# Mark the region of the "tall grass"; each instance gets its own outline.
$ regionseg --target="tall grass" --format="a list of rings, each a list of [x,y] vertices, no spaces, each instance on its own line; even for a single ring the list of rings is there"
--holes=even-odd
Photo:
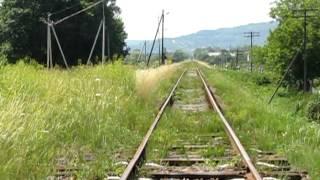
[[[106,171],[113,171],[114,165],[117,161],[131,158],[136,148],[142,139],[152,121],[157,108],[154,99],[161,99],[167,93],[175,76],[179,76],[175,74],[176,67],[172,66],[146,71],[138,71],[133,67],[117,63],[110,65],[91,67],[78,67],[68,71],[56,69],[48,71],[40,66],[34,66],[21,63],[15,65],[0,67],[0,179],[43,179],[54,174],[58,165],[70,168],[81,168],[77,175],[79,179],[92,179],[96,177],[105,177]],[[87,161],[88,157],[94,161]],[[153,96],[147,99],[146,96]],[[139,76],[142,72],[143,76]]]
[[[312,175],[313,179],[318,179],[320,175],[320,125],[315,123],[309,122],[305,116],[303,108],[299,111],[299,106],[304,105],[307,100],[313,96],[296,93],[291,93],[284,89],[281,90],[282,96],[277,96],[273,103],[269,106],[267,103],[275,87],[274,85],[270,85],[258,86],[254,81],[255,74],[239,72],[210,70],[206,69],[205,72],[211,84],[216,88],[218,93],[227,105],[226,113],[235,128],[241,139],[248,146],[252,145],[264,150],[273,150],[289,158],[289,161],[295,166],[307,170]]]
[[[173,64],[171,65],[166,65],[155,68],[143,70],[138,70],[136,73],[136,80],[137,94],[141,97],[145,98],[146,99],[155,98],[152,96],[155,92],[160,86],[160,82],[167,79],[170,79],[176,72],[179,66],[179,64]]]
[[[0,179],[41,179],[53,174],[59,160],[64,159],[66,167],[75,167],[88,170],[78,176],[83,177],[103,176],[107,167],[113,162],[115,153],[128,148],[134,149],[141,139],[147,128],[145,124],[150,123],[153,112],[135,93],[135,69],[117,63],[113,65],[99,66],[93,68],[79,67],[70,71],[56,70],[48,71],[42,68],[26,65],[21,63],[17,65],[11,65],[0,69]],[[85,161],[86,154],[91,154],[95,160],[89,163]]]

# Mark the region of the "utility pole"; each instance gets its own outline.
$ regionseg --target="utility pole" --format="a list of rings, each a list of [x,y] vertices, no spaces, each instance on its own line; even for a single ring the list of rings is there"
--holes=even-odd
[[[253,38],[261,36],[259,34],[259,32],[255,32],[251,31],[252,32],[245,32],[245,37],[249,38],[251,39],[250,52],[250,70],[252,73],[253,69],[253,50],[252,52],[253,46]]]
[[[107,28],[107,44],[108,48],[107,46],[108,53],[107,51],[108,55],[107,53],[108,56],[108,59],[113,59],[111,58],[110,47],[110,28]]]
[[[51,13],[48,13],[47,20],[47,68],[50,69],[51,67],[51,66],[52,58],[51,60],[52,54],[52,50],[51,35]]]
[[[103,21],[102,19],[103,23],[102,38],[102,64],[106,63],[105,62],[105,44],[106,46],[105,41],[106,37],[105,35],[106,29],[106,25],[105,12],[106,0],[103,0],[102,5],[103,17]]]
[[[147,41],[145,41],[144,44],[144,52],[145,58],[145,62],[147,62]]]
[[[309,15],[309,11],[310,12],[318,11],[318,9],[308,8],[304,8],[306,9],[302,9],[292,10],[295,12],[293,13],[302,12],[302,15],[296,15],[293,17],[298,18],[303,18],[303,30],[304,28],[303,37],[303,43],[302,56],[304,64],[304,76],[303,74],[304,82],[304,92],[307,92],[308,90],[307,82],[308,78],[308,73],[307,50],[307,45],[308,41],[307,32],[307,21],[309,17],[314,17],[314,15]]]
[[[162,51],[162,64],[164,65],[165,64],[165,60],[164,47],[164,24],[165,16],[164,18],[165,14],[164,16],[164,10],[162,10],[162,49],[161,47]]]
[[[162,60],[162,56],[163,52],[161,55],[161,39],[160,38],[158,39],[159,49],[158,47],[159,51],[159,65],[160,65],[164,62]]]
[[[235,69],[239,68],[238,67],[239,59],[239,49],[237,47],[236,54],[236,60]]]
[[[163,17],[162,15],[159,21],[156,33],[151,47],[150,53],[148,57],[147,64],[148,67],[150,62],[150,61],[153,51],[157,38],[159,33],[161,24],[162,22],[162,17]]]
[[[237,47],[236,54],[236,70],[239,65],[239,56],[244,54],[242,53],[244,52],[240,51]],[[240,66],[239,69],[240,71]]]

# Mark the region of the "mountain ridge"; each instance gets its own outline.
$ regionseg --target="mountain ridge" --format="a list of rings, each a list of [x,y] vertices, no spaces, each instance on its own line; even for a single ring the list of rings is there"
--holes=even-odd
[[[250,31],[259,32],[260,37],[254,39],[255,44],[259,45],[263,45],[266,41],[271,31],[277,27],[278,23],[275,21],[268,21],[270,22],[251,23],[246,25],[242,25],[233,27],[227,27],[219,28],[211,30],[201,30],[197,32],[186,35],[179,36],[174,38],[165,38],[165,46],[168,52],[172,52],[176,50],[181,49],[185,51],[190,52],[197,48],[212,47],[225,48],[229,48],[242,46],[249,45],[250,39],[244,37],[244,33]],[[140,40],[127,40],[128,47],[132,50],[137,49],[141,49],[144,41]],[[153,41],[147,41],[148,47],[150,47]],[[156,45],[155,50],[158,49]],[[147,49],[150,50],[150,48]]]

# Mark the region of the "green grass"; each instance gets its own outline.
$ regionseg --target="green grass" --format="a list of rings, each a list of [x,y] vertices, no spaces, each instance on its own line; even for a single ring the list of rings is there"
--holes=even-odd
[[[0,67],[0,179],[43,179],[54,174],[58,158],[67,161],[68,166],[84,169],[78,173],[78,179],[91,179],[96,176],[103,177],[106,172],[112,171],[119,175],[123,172],[123,168],[116,169],[113,164],[120,159],[130,159],[138,146],[154,118],[158,107],[167,95],[168,91],[184,69],[193,65],[187,64],[180,68],[165,71],[171,73],[164,79],[157,80],[156,85],[150,84],[144,87],[143,97],[139,96],[139,87],[136,87],[136,68],[118,63],[111,65],[90,67],[78,67],[68,71],[56,69],[48,71],[44,68],[21,64]],[[281,97],[277,96],[272,105],[267,105],[267,101],[275,85],[258,86],[255,79],[249,73],[205,70],[206,75],[224,101],[228,118],[240,136],[246,146],[254,146],[264,150],[273,150],[288,157],[291,163],[310,172],[314,179],[320,176],[320,126],[307,120],[304,107],[307,101],[315,97],[292,92],[288,93],[285,89],[281,89]],[[180,139],[182,134],[213,133],[221,131],[220,122],[212,112],[191,114],[182,112],[176,109],[168,109],[160,123],[151,141],[149,148],[158,151],[154,152],[148,151],[151,160],[161,158],[165,156],[169,147]],[[224,149],[210,149],[202,153],[208,157],[223,153]],[[87,162],[84,157],[88,154],[93,155],[95,161]],[[197,85],[197,82],[188,82],[183,85],[187,87]],[[176,93],[181,99],[185,99],[183,93]],[[194,92],[192,96],[196,97],[198,93]],[[159,76],[155,72],[154,77]]]
[[[223,128],[216,115],[213,111],[209,110],[205,112],[186,112],[176,108],[172,107],[168,107],[162,118],[159,123],[157,128],[154,133],[150,141],[147,152],[148,152],[147,160],[155,162],[166,157],[172,147],[176,145],[181,145],[181,140],[191,143],[196,143],[201,140],[198,136],[219,133],[223,137],[226,135],[220,133],[223,132]],[[192,99],[196,97],[203,96],[204,94],[203,90],[199,93],[186,96],[184,90],[188,89],[199,88],[201,89],[202,86],[199,77],[188,77],[186,74],[182,79],[176,91],[174,100],[180,99],[178,101],[186,103],[186,99]],[[204,157],[213,155],[214,153],[221,154],[221,149],[215,149],[211,151],[206,151],[202,152]],[[182,147],[181,151],[185,151]],[[183,154],[185,152],[180,152]]]
[[[271,150],[288,157],[289,161],[295,166],[308,171],[311,175],[313,179],[317,179],[320,175],[320,125],[309,121],[306,117],[304,106],[315,96],[302,94],[295,92],[289,92],[285,89],[280,90],[281,96],[276,96],[273,103],[269,106],[267,103],[275,87],[273,84],[265,85],[257,85],[255,76],[256,77],[261,75],[247,73],[243,72],[225,71],[212,70],[206,69],[205,73],[211,84],[217,89],[217,93],[223,100],[226,105],[226,114],[228,118],[243,142],[248,147],[253,146],[263,150]]]
[[[10,65],[0,68],[0,179],[43,179],[54,174],[58,159],[66,161],[68,167],[80,168],[84,170],[79,172],[78,177],[84,179],[92,178],[98,176],[103,177],[108,169],[112,169],[113,164],[116,160],[115,155],[119,154],[125,158],[130,158],[144,135],[153,119],[157,104],[152,101],[146,101],[137,95],[136,91],[135,68],[117,63],[113,65],[90,67],[78,67],[68,71],[58,69],[49,71],[40,67],[35,67],[21,63],[17,65]],[[156,87],[154,98],[162,98],[162,91]],[[89,154],[96,160],[87,163],[84,157]],[[161,87],[166,88],[164,79]]]

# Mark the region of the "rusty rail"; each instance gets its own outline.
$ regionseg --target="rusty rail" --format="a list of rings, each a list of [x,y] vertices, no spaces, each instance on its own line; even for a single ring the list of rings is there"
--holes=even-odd
[[[133,158],[128,165],[120,179],[121,180],[134,179],[134,178],[136,171],[137,168],[143,159],[145,155],[146,148],[149,140],[152,134],[160,120],[166,108],[170,102],[174,94],[174,93],[178,86],[182,78],[186,71],[184,71],[179,78],[171,91],[169,95],[165,101],[162,105],[153,123],[149,129],[141,144],[139,145],[138,149],[135,154]]]
[[[219,116],[223,123],[224,127],[233,146],[238,152],[241,156],[243,160],[249,171],[250,171],[248,179],[261,180],[262,180],[262,178],[253,164],[252,161],[249,156],[239,139],[236,135],[233,129],[227,120],[224,116],[218,104],[213,96],[213,95],[206,81],[205,81],[203,73],[198,69],[197,70],[200,77],[206,92],[210,103],[213,107]]]

